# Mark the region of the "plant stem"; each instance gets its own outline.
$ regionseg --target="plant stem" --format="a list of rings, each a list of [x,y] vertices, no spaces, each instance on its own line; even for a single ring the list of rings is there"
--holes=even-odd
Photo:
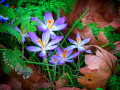
[[[63,75],[65,72],[65,64],[64,62],[63,69]]]
[[[54,72],[55,70],[54,75],[54,82],[56,78],[56,65],[54,65],[53,68]]]
[[[22,44],[22,55],[23,53],[22,60],[24,57],[23,58],[24,55],[24,46]],[[24,42],[23,43],[24,45]]]
[[[50,66],[46,65],[46,67],[48,70],[48,72],[49,82],[51,82],[51,76],[49,71],[49,67]],[[46,64],[48,64],[48,62],[46,58],[46,55],[44,61]]]
[[[78,66],[80,65],[79,54],[78,56]],[[78,52],[79,52],[79,51],[78,50]],[[80,68],[81,67],[79,67],[79,68]]]

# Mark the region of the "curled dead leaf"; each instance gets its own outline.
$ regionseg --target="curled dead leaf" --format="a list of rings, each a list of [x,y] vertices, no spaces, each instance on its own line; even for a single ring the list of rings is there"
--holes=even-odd
[[[85,67],[84,67],[80,69],[80,73],[86,74],[84,76],[80,76],[78,80],[78,82],[87,88],[87,89],[92,90],[96,90],[96,88],[104,88],[105,90],[108,81],[110,77],[113,73],[115,68],[115,66],[117,59],[116,57],[107,51],[103,49],[100,47],[93,45],[91,45],[87,47],[88,49],[92,48],[96,48],[96,50],[95,55],[85,55],[85,63],[89,66]]]

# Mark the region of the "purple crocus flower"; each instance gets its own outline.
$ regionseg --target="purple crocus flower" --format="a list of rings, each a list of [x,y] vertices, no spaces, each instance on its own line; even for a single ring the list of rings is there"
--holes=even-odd
[[[47,31],[43,32],[42,36],[42,40],[39,38],[38,38],[36,34],[32,32],[29,32],[29,36],[32,41],[37,45],[39,46],[31,46],[27,47],[28,50],[32,52],[36,52],[40,51],[42,52],[38,55],[41,57],[45,57],[46,55],[46,50],[52,50],[56,48],[57,46],[58,45],[54,45],[59,42],[63,39],[63,36],[59,36],[51,41],[49,43],[50,38],[50,34],[49,30],[45,30]]]
[[[2,22],[6,22],[6,21],[10,19],[7,17],[2,16],[4,15],[0,15],[0,21]]]
[[[53,55],[54,60],[55,59],[52,63],[54,62],[54,64],[56,60],[59,62],[56,62],[63,65],[65,62],[69,62],[70,63],[74,61],[72,60],[71,59],[79,55],[80,52],[74,53],[76,54],[71,55],[72,51],[72,50],[67,51],[69,50],[60,50],[59,47],[57,53],[56,51],[57,55]]]
[[[25,37],[29,37],[29,36],[25,30],[27,29],[25,28],[21,33],[21,31],[18,26],[14,27],[14,29],[18,31],[19,31],[22,37],[22,41],[24,44],[25,40]],[[11,26],[13,27],[13,23],[15,19],[11,22]]]
[[[54,20],[52,14],[50,12],[46,12],[44,16],[44,18],[45,24],[38,19],[34,17],[31,18],[31,20],[36,21],[39,23],[39,26],[36,27],[41,31],[43,31],[43,32],[47,30],[47,27],[49,29],[50,33],[50,37],[53,39],[57,37],[55,33],[52,31],[59,31],[64,29],[68,26],[67,25],[65,22],[65,17],[62,17],[58,19],[54,22]],[[65,23],[65,24],[64,25],[64,23]]]
[[[58,60],[54,58],[54,54],[53,57],[52,55],[49,61],[51,64],[55,65],[59,65],[58,61],[59,62]]]
[[[80,37],[79,33],[77,33],[76,40],[76,41],[73,40],[69,38],[67,39],[73,44],[75,45],[71,45],[64,49],[67,50],[65,49],[70,50],[76,48],[77,48],[79,52],[82,52],[86,50],[84,49],[83,45],[89,42],[91,38],[88,38],[81,41],[81,37]],[[92,53],[90,52],[92,51],[88,50],[85,52]]]

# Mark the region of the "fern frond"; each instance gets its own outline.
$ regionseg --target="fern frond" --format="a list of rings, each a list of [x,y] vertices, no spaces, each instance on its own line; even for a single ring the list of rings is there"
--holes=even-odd
[[[4,57],[4,61],[10,66],[11,66],[12,69],[16,69],[14,70],[19,74],[23,74],[23,78],[26,79],[33,73],[31,69],[30,68],[26,66],[26,64],[22,58],[21,60],[22,52],[18,50],[16,50],[12,51],[11,49],[7,49],[4,53],[3,55]]]

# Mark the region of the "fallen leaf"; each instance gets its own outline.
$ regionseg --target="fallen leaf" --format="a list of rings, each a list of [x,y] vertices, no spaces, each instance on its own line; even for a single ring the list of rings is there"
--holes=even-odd
[[[120,52],[120,41],[118,41],[113,44],[116,45],[115,52],[114,50],[113,54],[118,54],[116,53]]]
[[[0,90],[11,90],[10,86],[5,84],[1,84],[0,86]]]
[[[111,0],[107,1],[101,0],[76,0],[76,2],[73,8],[73,11],[67,15],[64,14],[63,10],[61,10],[61,15],[66,17],[66,21],[68,25],[69,28],[66,29],[62,31],[64,35],[65,34],[69,31],[72,26],[72,23],[73,25],[74,21],[77,21],[80,16],[89,8],[89,11],[84,15],[80,21],[82,21],[82,22],[84,26],[84,30],[79,29],[75,28],[72,30],[69,36],[70,38],[75,40],[75,38],[78,31],[79,33],[80,34],[82,39],[85,39],[91,37],[91,39],[89,43],[87,44],[90,45],[94,45],[101,46],[110,42],[108,40],[104,35],[103,32],[100,32],[100,35],[96,38],[98,38],[98,42],[96,39],[93,35],[87,24],[88,23],[98,23],[100,27],[104,28],[106,26],[110,25],[115,26],[115,29],[119,29],[117,28],[120,27],[120,24],[118,20],[119,15],[118,13],[119,9],[118,11],[119,6],[118,8],[114,8],[114,13],[113,10],[113,1]],[[104,49],[109,50],[110,50],[109,44],[108,46],[104,47]]]
[[[80,76],[78,80],[78,82],[87,88],[87,89],[92,90],[96,90],[96,88],[104,88],[105,90],[108,81],[110,77],[113,73],[115,68],[115,66],[117,59],[116,57],[107,51],[103,49],[102,48],[95,45],[92,45],[88,46],[87,48],[89,47],[89,49],[92,48],[96,48],[96,50],[95,55],[85,55],[85,62],[87,65],[87,66],[80,69],[80,73],[83,73],[84,75],[85,76]]]
[[[66,73],[62,74],[65,75],[60,77],[59,78],[56,82],[55,80],[56,85],[53,87],[56,89],[62,88],[63,87],[67,87],[63,84],[66,83],[64,84],[69,84],[69,79],[65,78],[66,79],[62,78],[68,75]]]

